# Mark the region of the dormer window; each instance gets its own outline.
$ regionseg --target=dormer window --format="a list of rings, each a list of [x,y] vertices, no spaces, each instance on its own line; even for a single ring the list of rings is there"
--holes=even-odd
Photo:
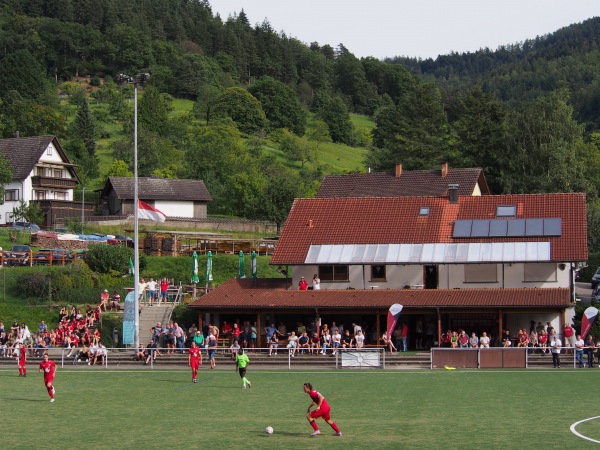
[[[516,206],[514,205],[505,205],[503,206],[497,206],[496,211],[496,217],[516,217]]]
[[[428,207],[422,207],[419,209],[419,213],[418,215],[422,217],[423,216],[429,216],[430,210],[430,208]]]

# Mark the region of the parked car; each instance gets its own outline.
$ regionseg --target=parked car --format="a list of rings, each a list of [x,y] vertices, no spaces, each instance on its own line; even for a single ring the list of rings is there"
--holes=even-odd
[[[592,277],[591,284],[591,288],[594,289],[600,284],[600,266],[596,271]]]
[[[31,250],[30,246],[26,245],[13,245],[10,250],[4,255],[5,257],[6,264],[10,266],[25,265],[29,265],[31,254]]]
[[[26,231],[33,232],[37,232],[41,231],[40,227],[38,225],[27,222],[18,221],[13,223],[12,228],[16,230]]]
[[[69,263],[73,261],[73,257],[68,249],[64,249],[57,248],[55,249],[41,249],[32,256],[32,264],[37,265],[49,265],[51,260],[53,265],[62,265],[64,260],[65,264]]]

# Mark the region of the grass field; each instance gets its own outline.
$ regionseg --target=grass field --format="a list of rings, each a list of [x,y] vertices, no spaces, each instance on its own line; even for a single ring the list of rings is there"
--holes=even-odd
[[[32,448],[36,446],[55,448],[161,448],[170,447],[234,449],[360,448],[393,449],[397,448],[446,449],[588,448],[593,443],[571,433],[570,426],[575,422],[599,415],[594,391],[600,370],[454,371],[270,371],[249,369],[248,377],[253,383],[252,389],[241,390],[241,381],[233,369],[201,370],[198,384],[193,384],[188,370],[117,370],[59,369],[56,378],[57,401],[51,404],[40,375],[31,361],[27,378],[17,378],[17,369],[0,371],[0,401],[4,409],[1,441],[3,448]],[[335,437],[330,427],[320,418],[321,437],[309,438],[311,429],[304,416],[311,399],[302,390],[303,383],[309,381],[326,397],[332,408],[332,416],[343,432],[343,437]],[[577,432],[600,441],[600,422],[591,420],[577,426]],[[274,434],[268,437],[263,430],[268,424],[274,428]]]

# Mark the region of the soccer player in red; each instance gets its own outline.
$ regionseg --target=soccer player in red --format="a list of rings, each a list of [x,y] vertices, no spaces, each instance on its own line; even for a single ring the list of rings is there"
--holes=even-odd
[[[27,349],[25,344],[21,344],[19,351],[18,365],[19,373],[19,377],[22,377],[20,376],[26,377],[26,357]]]
[[[335,436],[342,436],[342,433],[336,424],[330,419],[330,406],[323,396],[318,391],[314,390],[310,383],[304,383],[304,390],[310,397],[312,401],[307,410],[307,419],[314,430],[314,432],[309,436],[314,437],[321,434],[315,419],[321,417],[330,425],[335,432]],[[311,412],[312,405],[316,405],[315,409]]]
[[[202,363],[202,357],[201,350],[193,340],[191,346],[188,352],[189,353],[188,358],[188,364],[190,368],[191,366],[192,371],[193,383],[197,382],[196,378],[198,373],[199,367]]]
[[[47,353],[44,353],[42,362],[40,364],[39,368],[39,372],[43,372],[44,376],[44,383],[51,398],[49,402],[54,402],[55,400],[54,396],[55,392],[53,385],[54,378],[56,371],[57,366],[53,361],[49,360]]]

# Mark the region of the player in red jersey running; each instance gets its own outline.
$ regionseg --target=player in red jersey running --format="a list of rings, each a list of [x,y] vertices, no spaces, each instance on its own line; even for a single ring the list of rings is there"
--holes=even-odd
[[[330,425],[335,432],[335,436],[342,436],[342,433],[336,424],[330,419],[330,407],[328,403],[322,395],[318,391],[314,390],[310,383],[304,383],[304,390],[310,397],[312,401],[307,410],[307,419],[314,430],[314,432],[309,436],[314,437],[321,434],[315,419],[321,417]],[[310,410],[314,405],[318,406],[312,411]]]
[[[192,371],[193,383],[197,382],[196,378],[198,373],[199,367],[202,363],[202,357],[201,350],[193,340],[191,346],[188,352],[189,353],[188,358],[188,364],[190,368],[191,366]]]
[[[54,396],[55,392],[53,385],[54,378],[56,371],[57,367],[53,360],[49,360],[47,353],[44,353],[42,362],[40,364],[39,371],[44,373],[44,383],[51,398],[49,402],[54,402],[55,400]]]
[[[26,359],[27,349],[25,344],[21,344],[19,351],[18,365],[19,373],[19,377],[24,376],[22,377],[26,377],[27,372],[26,367]]]

